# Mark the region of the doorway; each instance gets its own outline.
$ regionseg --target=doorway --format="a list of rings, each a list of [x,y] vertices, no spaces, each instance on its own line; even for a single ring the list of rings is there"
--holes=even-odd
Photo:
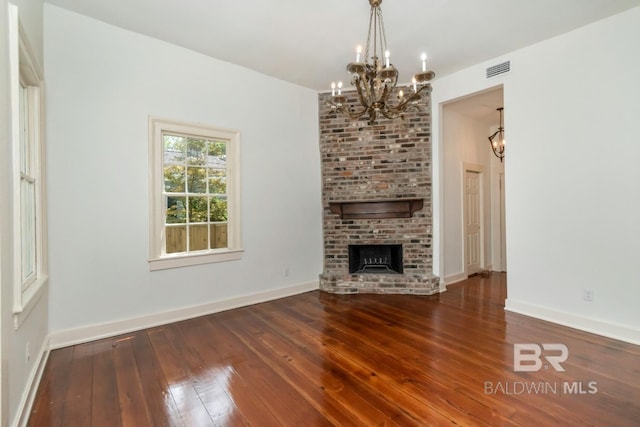
[[[500,118],[497,109],[504,106],[502,85],[490,89],[458,98],[442,104],[442,115],[441,174],[443,189],[442,203],[443,257],[442,265],[445,283],[449,284],[465,279],[470,275],[485,271],[506,271],[505,204],[504,190],[505,186],[504,162],[493,154],[488,137],[499,128]],[[505,118],[509,115],[505,108]]]

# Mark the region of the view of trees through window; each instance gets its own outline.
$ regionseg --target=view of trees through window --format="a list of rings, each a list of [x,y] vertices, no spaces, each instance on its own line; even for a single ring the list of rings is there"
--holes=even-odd
[[[163,134],[164,153],[163,160],[164,183],[166,246],[166,253],[192,252],[227,247],[227,222],[228,218],[227,197],[226,142],[174,134]]]

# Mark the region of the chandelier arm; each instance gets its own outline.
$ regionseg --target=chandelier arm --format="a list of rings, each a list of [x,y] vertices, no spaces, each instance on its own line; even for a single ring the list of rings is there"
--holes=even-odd
[[[335,102],[331,101],[326,104],[329,106],[335,111],[349,117],[351,119],[356,119],[362,116],[366,111],[366,109],[362,111],[356,113],[352,113],[348,108],[341,104],[336,104]]]
[[[346,108],[344,104],[340,102],[336,103],[333,97],[326,104],[331,107],[332,110],[340,113],[347,116],[351,119],[358,119],[368,111],[365,107],[363,110],[353,113],[350,109]]]
[[[367,85],[368,78],[367,78],[366,72],[359,76],[359,80],[356,86],[361,104],[366,107],[370,104],[365,100],[371,99],[372,95],[372,88]],[[363,93],[363,88],[364,90],[365,93]]]
[[[378,100],[375,100],[382,102],[386,107],[386,102],[383,100],[386,100],[389,94],[389,86],[383,83],[383,90],[382,94]]]
[[[350,117],[352,119],[358,119],[362,117],[369,109],[367,106],[363,106],[362,110],[358,111],[351,111],[353,110],[343,108],[344,113]]]
[[[351,119],[358,119],[364,115],[369,109],[369,107],[366,103],[362,93],[362,89],[360,84],[355,84],[356,88],[360,101],[361,105],[363,105],[363,109],[359,111],[355,112],[341,104],[337,106],[332,100],[331,105],[338,111],[347,116]]]
[[[366,108],[358,112],[353,112],[343,106],[338,108],[337,109],[337,110],[346,115],[351,119],[353,120],[361,118],[368,110]]]
[[[406,105],[416,99],[419,99],[418,93],[416,93],[411,95],[411,96],[401,103],[394,107],[390,107],[386,106],[384,110],[380,110],[383,116],[389,119],[394,119],[400,116],[407,110]]]
[[[420,99],[420,93],[426,89],[430,87],[430,85],[422,85],[417,91],[413,93],[403,101],[394,107],[392,107],[392,109],[397,110],[404,110],[406,105],[412,102],[417,99]]]
[[[382,101],[386,100],[392,89],[396,87],[397,81],[397,74],[396,74],[393,80],[388,83],[390,84],[386,84],[384,79],[380,82],[384,85],[382,95],[379,99],[375,100],[378,101],[382,100]]]
[[[370,106],[367,101],[367,99],[370,99],[370,94],[366,85],[367,84],[357,84],[356,87],[357,92],[360,102],[363,107],[363,109],[357,116],[357,118],[361,117],[365,112],[369,110]],[[365,94],[363,94],[362,87],[363,85],[367,91],[367,96],[365,99]]]
[[[378,111],[386,118],[389,119],[394,119],[400,116],[401,115],[403,111],[391,111],[396,109],[394,109],[385,108]]]
[[[381,83],[383,87],[382,88],[382,95],[378,97],[373,101],[375,102],[382,102],[384,105],[385,100],[389,94],[389,86],[388,86],[382,81]],[[380,91],[379,90],[376,94],[376,95],[380,95]]]

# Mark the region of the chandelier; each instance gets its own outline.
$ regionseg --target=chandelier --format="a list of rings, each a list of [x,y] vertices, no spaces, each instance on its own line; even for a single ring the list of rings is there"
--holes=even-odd
[[[435,72],[426,70],[426,53],[421,54],[422,71],[414,75],[411,86],[395,91],[398,80],[398,71],[390,62],[390,53],[387,49],[386,35],[380,5],[383,0],[369,0],[371,7],[368,33],[364,56],[365,62],[361,62],[362,47],[358,46],[356,50],[356,61],[348,64],[346,68],[351,77],[351,83],[356,89],[360,106],[347,106],[347,97],[342,94],[342,82],[332,83],[332,95],[329,104],[333,110],[339,112],[352,119],[358,119],[368,113],[369,124],[374,124],[379,114],[388,119],[394,119],[410,108],[417,108],[423,91],[432,88],[428,82],[435,77]],[[396,94],[396,101],[390,100],[392,93]]]
[[[498,130],[488,137],[493,152],[500,160],[502,162],[504,157],[505,145],[504,131],[503,122],[503,107],[497,108],[500,113],[500,124]]]

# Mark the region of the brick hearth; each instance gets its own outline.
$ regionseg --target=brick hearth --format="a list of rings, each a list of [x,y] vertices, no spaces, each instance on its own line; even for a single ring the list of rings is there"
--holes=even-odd
[[[320,146],[322,166],[323,236],[324,246],[324,269],[320,277],[320,290],[337,293],[354,293],[358,292],[432,294],[439,292],[439,277],[432,275],[432,235],[431,134],[430,93],[425,93],[426,106],[395,120],[381,119],[373,126],[367,124],[367,117],[359,121],[353,121],[336,114],[327,105],[328,94],[320,94],[319,99],[320,123]],[[375,273],[349,274],[349,245],[383,245],[402,245],[403,274]],[[393,213],[401,209],[385,208],[388,204],[414,206],[407,212]],[[350,103],[354,104],[356,93],[346,92]],[[386,212],[368,212],[371,206]],[[355,210],[357,215],[343,215]],[[389,204],[398,201],[407,203]],[[381,202],[377,203],[360,203],[356,202]]]

